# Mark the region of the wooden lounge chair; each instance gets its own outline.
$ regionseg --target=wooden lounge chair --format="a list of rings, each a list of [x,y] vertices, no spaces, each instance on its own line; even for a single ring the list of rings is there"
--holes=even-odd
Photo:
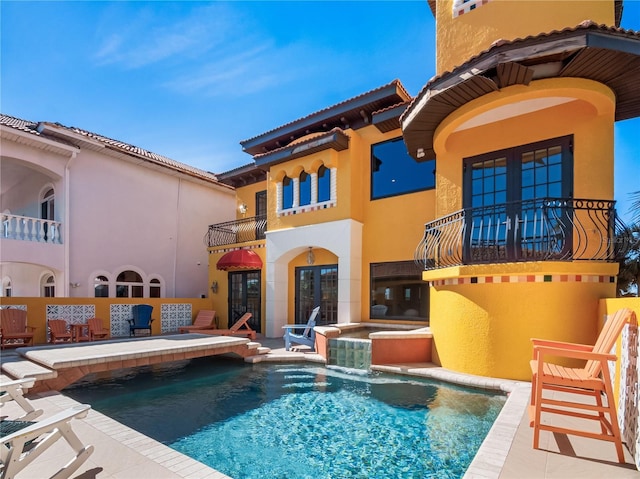
[[[315,349],[315,333],[314,328],[316,324],[316,318],[320,310],[320,306],[315,307],[313,310],[306,324],[294,324],[282,326],[285,331],[283,338],[285,342],[285,349],[289,352],[292,343],[309,346],[313,352]],[[303,329],[302,334],[297,334],[292,331]]]
[[[253,340],[256,338],[256,333],[248,324],[249,319],[252,317],[252,313],[247,312],[228,329],[210,329],[192,330],[189,332],[196,333],[229,336],[245,336]]]
[[[533,447],[538,450],[541,430],[609,441],[615,444],[618,460],[623,463],[624,457],[608,362],[617,360],[616,355],[610,353],[626,322],[636,321],[635,313],[627,308],[616,312],[605,324],[594,346],[552,341],[533,339],[532,382],[531,404],[529,408],[530,425],[534,428]],[[556,414],[597,421],[600,425],[600,432],[595,432],[585,429],[562,427],[542,422],[541,417],[542,413]],[[559,365],[548,361],[548,357],[557,358],[569,358],[587,361],[583,368],[576,368]],[[593,397],[593,402],[576,400],[580,396]]]
[[[3,349],[9,347],[16,347],[27,346],[33,343],[35,327],[27,326],[27,314],[26,310],[11,308],[0,310],[0,347]]]
[[[151,325],[154,319],[150,316],[152,315],[153,306],[147,305],[141,304],[143,305],[134,305],[132,308],[132,318],[128,320],[130,325],[130,336],[136,335],[136,331],[141,330],[148,330],[150,336],[152,332]]]
[[[52,343],[56,343],[71,342],[72,336],[67,324],[66,320],[62,319],[50,319],[48,322],[50,336],[49,337],[49,341]]]
[[[37,422],[15,421],[2,421],[2,435],[0,447],[0,463],[2,468],[0,474],[3,479],[12,479],[21,472],[48,448],[63,437],[76,454],[60,469],[52,475],[50,479],[67,479],[87,460],[95,448],[91,445],[85,446],[72,429],[71,422],[74,418],[80,419],[86,417],[90,408],[90,405],[79,405]],[[43,477],[32,474],[32,477]]]
[[[187,333],[196,330],[211,329],[215,329],[215,316],[216,312],[213,310],[200,310],[191,326],[185,326],[179,327],[179,333]]]
[[[15,401],[23,410],[25,414],[15,419],[19,421],[31,421],[39,416],[44,412],[40,409],[36,409],[24,396],[24,390],[33,387],[35,383],[35,378],[25,378],[23,379],[4,381],[0,381],[0,404],[4,404],[10,401]]]
[[[94,341],[98,339],[108,339],[110,334],[109,330],[104,328],[103,325],[102,319],[98,318],[91,318],[87,320],[88,328],[89,340]]]

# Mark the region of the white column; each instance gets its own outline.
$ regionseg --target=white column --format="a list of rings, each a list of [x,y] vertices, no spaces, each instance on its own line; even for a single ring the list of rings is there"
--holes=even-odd
[[[295,208],[299,206],[299,178],[294,178],[292,179],[293,183],[293,201],[292,208]]]
[[[317,179],[318,177],[316,172],[310,174],[311,180],[311,198],[310,203],[315,205],[318,201],[318,190]]]
[[[334,167],[330,169],[331,174],[330,183],[330,199],[333,203],[337,201],[337,168]]]
[[[282,182],[277,182],[276,185],[276,213],[278,213],[282,210],[283,186]]]

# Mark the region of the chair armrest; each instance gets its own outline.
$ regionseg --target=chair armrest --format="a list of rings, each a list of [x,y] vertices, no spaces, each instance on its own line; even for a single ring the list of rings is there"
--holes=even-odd
[[[539,339],[535,338],[531,338],[534,348],[541,347],[551,347],[582,351],[593,351],[593,345],[587,345],[583,344],[558,341]]]
[[[81,404],[72,407],[42,420],[6,436],[2,437],[2,445],[11,444],[16,438],[24,437],[28,440],[34,438],[51,431],[57,427],[62,423],[67,422],[74,418],[81,419],[87,416],[91,406],[86,404]]]
[[[565,358],[586,360],[605,361],[616,361],[618,357],[614,354],[606,353],[600,353],[589,351],[570,349],[551,347],[542,346],[534,348],[534,355],[536,359],[542,362],[542,358],[546,355],[548,355]]]
[[[27,324],[26,329],[32,332],[36,330],[38,328],[33,326],[28,326]]]
[[[304,329],[308,326],[305,324],[297,324],[295,325],[288,325],[282,326],[283,329],[290,330],[300,329]]]

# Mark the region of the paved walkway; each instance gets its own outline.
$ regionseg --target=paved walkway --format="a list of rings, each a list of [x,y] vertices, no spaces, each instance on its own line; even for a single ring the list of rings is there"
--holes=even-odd
[[[464,478],[527,479],[563,479],[578,478],[582,479],[619,478],[640,479],[631,457],[626,450],[626,465],[617,464],[613,444],[571,436],[555,435],[543,431],[541,438],[542,451],[532,449],[532,430],[528,425],[526,411],[529,395],[529,384],[463,375],[426,365],[398,365],[384,369],[391,372],[436,378],[477,387],[486,387],[507,392],[510,397]],[[156,477],[160,479],[187,478],[222,479],[226,476],[151,439],[91,409],[86,419],[73,422],[74,429],[83,440],[95,446],[95,452],[72,478],[78,479],[134,479]],[[20,479],[47,477],[68,459],[69,447],[58,443],[35,461]],[[282,339],[259,339],[260,344],[271,348],[271,353],[245,359],[249,361],[322,361],[321,357],[312,353],[284,351]],[[61,394],[53,392],[30,396],[37,407],[45,410],[45,417],[73,405],[74,401]],[[15,416],[14,406],[10,403],[2,408],[2,415]]]

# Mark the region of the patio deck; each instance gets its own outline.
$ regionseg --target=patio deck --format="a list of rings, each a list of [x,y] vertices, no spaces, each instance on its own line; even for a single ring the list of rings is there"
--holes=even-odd
[[[626,464],[617,464],[614,446],[603,442],[572,436],[554,435],[543,430],[541,438],[542,451],[532,449],[532,430],[528,425],[526,410],[530,389],[529,384],[456,374],[438,367],[426,365],[397,365],[385,368],[392,372],[443,379],[459,383],[468,382],[468,386],[496,388],[511,392],[504,408],[465,476],[466,479],[484,478],[507,479],[565,479],[570,478],[593,479],[607,477],[626,479],[640,479],[631,457],[625,447]],[[86,419],[74,422],[73,427],[84,442],[95,445],[96,451],[73,477],[77,479],[117,479],[143,477],[225,479],[225,475],[169,448],[91,409]],[[269,361],[322,361],[321,357],[313,353],[287,352],[281,339],[258,339],[262,345],[272,350],[267,354],[245,358],[246,362]],[[67,447],[61,444],[45,452],[29,469],[25,477],[45,477],[65,462],[60,449]],[[73,405],[74,401],[59,392],[28,394],[37,407],[44,409],[46,417]],[[2,415],[15,415],[10,403],[2,408]]]

